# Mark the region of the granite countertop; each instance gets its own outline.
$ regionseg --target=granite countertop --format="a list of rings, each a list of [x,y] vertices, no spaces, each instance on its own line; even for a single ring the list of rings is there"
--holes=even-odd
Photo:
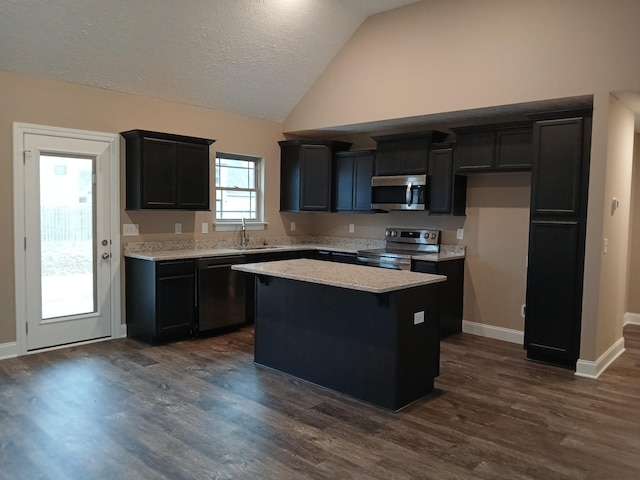
[[[401,290],[446,281],[446,276],[378,268],[358,265],[325,262],[320,260],[302,259],[287,260],[233,265],[232,269],[253,274],[269,276],[301,281],[379,294]]]
[[[273,245],[258,245],[254,247],[250,246],[242,248],[236,247],[193,248],[158,250],[148,250],[124,253],[125,257],[135,258],[154,261],[189,259],[236,255],[249,255],[255,253],[271,253],[281,251],[316,250],[332,251],[346,253],[356,253],[364,248],[360,245],[307,243],[307,244]],[[442,245],[440,252],[413,256],[414,260],[433,261],[442,261],[465,258],[465,250],[463,246],[453,245]]]

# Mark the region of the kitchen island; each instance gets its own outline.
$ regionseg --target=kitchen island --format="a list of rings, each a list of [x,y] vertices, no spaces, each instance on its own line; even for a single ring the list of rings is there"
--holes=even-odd
[[[340,264],[307,259],[233,265],[234,269],[255,275],[256,291],[255,316],[255,363],[271,368],[392,411],[397,411],[433,391],[434,379],[439,373],[439,284],[447,279],[443,276],[383,269],[358,265]]]

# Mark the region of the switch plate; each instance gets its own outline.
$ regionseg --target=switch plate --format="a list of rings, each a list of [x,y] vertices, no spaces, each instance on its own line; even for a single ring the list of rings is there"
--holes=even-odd
[[[424,315],[424,311],[419,311],[421,312],[415,312],[414,315],[414,319],[413,321],[414,325],[418,325],[419,324],[424,323],[425,320]]]
[[[202,233],[204,234],[208,233],[208,223],[204,222],[202,224]]]
[[[296,229],[296,222],[291,222],[290,225],[290,229],[291,231],[295,231]]]
[[[180,223],[175,223],[175,234],[181,234],[182,232],[182,224]]]
[[[137,224],[123,224],[123,230],[122,228],[123,236],[135,236],[139,235],[139,225]]]
[[[354,233],[354,224],[349,224],[349,233]]]
[[[462,228],[458,228],[456,233],[456,237],[458,240],[462,240],[464,237],[464,230]]]
[[[608,238],[604,238],[603,241],[603,254],[606,254],[608,251]]]

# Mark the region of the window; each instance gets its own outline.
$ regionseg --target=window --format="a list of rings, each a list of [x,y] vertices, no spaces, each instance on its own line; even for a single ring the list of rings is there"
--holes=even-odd
[[[260,187],[261,183],[260,172],[261,159],[257,157],[217,152],[215,162],[216,216],[216,221],[239,221],[243,218],[250,221],[261,222],[262,218],[261,204],[262,200]]]

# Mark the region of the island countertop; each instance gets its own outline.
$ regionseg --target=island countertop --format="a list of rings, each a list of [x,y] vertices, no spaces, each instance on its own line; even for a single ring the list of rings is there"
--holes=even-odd
[[[308,259],[293,259],[288,260],[232,265],[232,269],[253,274],[276,277],[361,291],[380,294],[446,281],[446,276],[357,265],[330,262]]]

